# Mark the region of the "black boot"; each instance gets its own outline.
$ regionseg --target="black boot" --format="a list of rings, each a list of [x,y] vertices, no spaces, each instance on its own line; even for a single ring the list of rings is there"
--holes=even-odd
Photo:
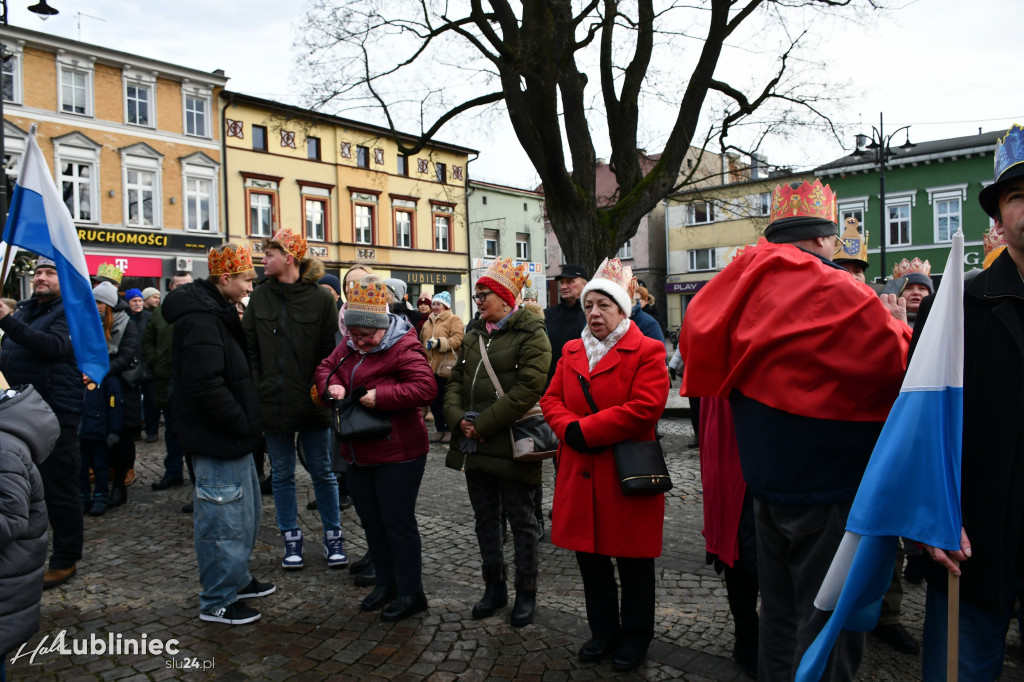
[[[107,505],[107,509],[111,509],[122,505],[127,502],[127,497],[126,488],[122,480],[114,484],[111,491]]]
[[[376,584],[376,579],[375,568],[372,562],[371,553],[368,551],[362,558],[352,564],[349,569],[353,577],[353,585],[363,587]]]
[[[498,609],[507,605],[508,601],[507,585],[504,580],[500,581],[491,581],[487,582],[483,598],[473,607],[472,616],[475,619],[482,619],[492,616]]]
[[[757,611],[757,601],[759,585],[757,576],[743,569],[726,567],[724,571],[728,599],[735,626],[735,641],[732,657],[743,669],[748,678],[757,679],[758,642],[759,636],[759,617]]]
[[[510,616],[510,624],[514,627],[522,627],[531,623],[533,619],[536,599],[536,592],[517,590],[514,604]]]

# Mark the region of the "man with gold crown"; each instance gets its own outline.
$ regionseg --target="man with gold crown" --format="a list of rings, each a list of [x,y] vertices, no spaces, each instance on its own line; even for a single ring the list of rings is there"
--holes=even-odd
[[[922,669],[924,680],[944,680],[946,655],[947,571],[960,576],[959,680],[991,680],[1000,677],[1005,655],[1006,634],[1022,578],[1022,558],[1024,551],[1024,432],[1024,318],[1024,128],[1015,124],[995,146],[994,182],[980,190],[979,203],[995,222],[993,231],[1005,241],[1005,248],[964,289],[963,444],[961,458],[961,493],[962,531],[960,551],[950,552],[925,545],[925,551],[931,558],[926,567],[927,590]],[[920,310],[914,343],[927,323],[932,299],[926,299]]]
[[[208,254],[210,276],[169,292],[162,307],[167,322],[173,325],[173,408],[180,420],[190,426],[179,434],[184,451],[192,457],[196,478],[194,505],[194,540],[202,589],[199,596],[201,620],[236,625],[259,620],[260,613],[239,601],[272,593],[276,587],[259,582],[248,573],[249,561],[256,541],[262,512],[261,494],[252,455],[261,431],[255,382],[250,372],[244,333],[235,306],[251,292],[255,274],[249,250],[229,244]]]
[[[880,298],[833,262],[838,236],[835,195],[818,180],[778,186],[773,193],[770,223],[758,245],[745,250],[693,298],[684,320],[679,345],[685,365],[681,394],[728,398],[733,411],[742,472],[754,504],[758,576],[762,599],[757,672],[762,680],[791,680],[801,657],[829,616],[812,603],[844,534],[847,516],[872,448],[903,381],[911,329],[893,316],[900,313],[895,297]],[[836,643],[823,680],[853,680],[863,652],[864,634],[844,631]],[[842,352],[857,347],[857,354]]]

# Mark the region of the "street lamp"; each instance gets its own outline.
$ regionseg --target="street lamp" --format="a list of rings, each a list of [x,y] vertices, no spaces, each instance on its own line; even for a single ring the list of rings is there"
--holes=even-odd
[[[879,166],[880,172],[879,186],[880,190],[880,226],[881,230],[880,253],[880,267],[882,282],[886,276],[886,244],[888,240],[888,232],[885,181],[885,170],[888,160],[898,152],[892,151],[890,144],[893,136],[903,131],[908,131],[905,143],[899,146],[899,150],[908,151],[917,145],[909,142],[909,125],[900,128],[886,136],[883,127],[883,116],[880,112],[878,128],[872,127],[872,134],[869,141],[868,135],[860,134],[856,136],[856,150],[853,156],[860,157],[866,155],[870,149],[874,151],[875,161]]]

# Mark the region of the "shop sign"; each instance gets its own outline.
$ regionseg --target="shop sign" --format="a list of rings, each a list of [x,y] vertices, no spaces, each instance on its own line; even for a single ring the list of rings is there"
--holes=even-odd
[[[159,258],[138,257],[112,254],[107,255],[85,254],[88,271],[91,275],[95,275],[100,265],[104,263],[113,264],[123,272],[125,277],[163,277],[163,259]]]
[[[81,227],[77,229],[80,242],[84,245],[95,245],[152,248],[166,248],[181,251],[193,251],[204,252],[223,243],[223,239],[219,236],[208,237],[187,233],[147,232],[134,231],[123,229],[114,229]]]
[[[666,293],[684,294],[689,293],[694,293],[703,287],[709,281],[671,282],[666,284],[665,289]]]
[[[392,276],[402,280],[410,284],[426,284],[440,286],[449,286],[461,284],[462,280],[462,273],[440,272],[402,272],[392,271]]]

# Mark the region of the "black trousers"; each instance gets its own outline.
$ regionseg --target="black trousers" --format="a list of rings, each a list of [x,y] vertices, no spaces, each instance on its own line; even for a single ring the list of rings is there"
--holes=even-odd
[[[506,575],[502,538],[502,511],[508,520],[513,534],[515,573],[515,590],[526,592],[536,592],[539,562],[537,533],[538,529],[534,506],[534,486],[504,479],[494,475],[477,471],[466,471],[467,487],[475,518],[475,529],[481,554],[483,578],[487,582],[505,581]]]
[[[621,584],[621,610],[619,592],[611,557],[583,552],[575,552],[584,586],[587,615],[592,637],[607,642],[618,641],[620,647],[645,653],[653,638],[655,611],[655,574],[653,558],[615,558]]]
[[[370,466],[349,465],[350,493],[362,524],[373,563],[378,585],[386,585],[393,580],[397,582],[397,592],[401,595],[416,595],[423,591],[421,570],[422,566],[421,541],[415,516],[415,505],[425,468],[426,455],[411,461]]]
[[[431,404],[430,409],[434,417],[435,428],[438,433],[442,433],[450,430],[445,419],[443,410],[447,383],[447,379],[435,374],[435,379],[437,387],[437,394]]]
[[[82,557],[83,541],[83,512],[80,487],[80,452],[76,425],[62,424],[59,437],[52,452],[39,467],[44,489],[46,507],[53,532],[53,550],[48,567],[56,571],[74,566]]]
[[[144,423],[144,429],[147,437],[154,437],[158,435],[158,431],[160,416],[160,409],[156,401],[154,382],[152,379],[144,379],[141,385],[141,389]]]

